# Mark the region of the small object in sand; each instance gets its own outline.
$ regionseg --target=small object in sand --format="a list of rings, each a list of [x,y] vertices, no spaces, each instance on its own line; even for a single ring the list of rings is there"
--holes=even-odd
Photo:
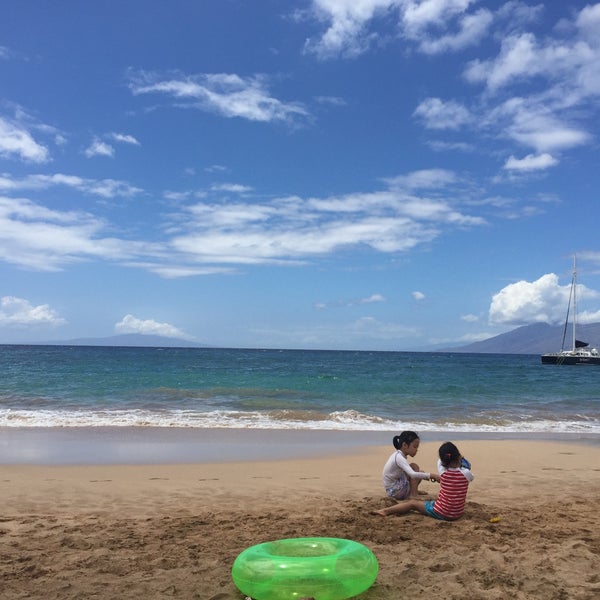
[[[378,562],[371,550],[362,544],[348,539],[314,537],[316,538],[292,538],[262,543],[248,548],[239,554],[232,567],[232,577],[235,584],[241,592],[257,600],[298,600],[302,598],[323,598],[329,600],[343,600],[357,595],[368,589],[375,581],[378,571]]]
[[[501,518],[502,517],[496,516],[489,519],[490,524],[491,523],[496,523],[500,522]]]

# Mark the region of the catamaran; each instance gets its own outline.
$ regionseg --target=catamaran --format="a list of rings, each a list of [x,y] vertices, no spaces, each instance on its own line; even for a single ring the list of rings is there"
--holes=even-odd
[[[574,255],[573,262],[573,272],[569,300],[563,333],[563,339],[560,353],[558,352],[541,354],[541,360],[543,364],[569,365],[600,365],[600,353],[597,348],[590,348],[588,343],[581,341],[576,338],[577,313],[577,286],[576,282],[577,278],[576,258]],[[565,342],[570,313],[572,313],[572,344],[571,349],[565,349]],[[571,312],[571,303],[573,308]]]

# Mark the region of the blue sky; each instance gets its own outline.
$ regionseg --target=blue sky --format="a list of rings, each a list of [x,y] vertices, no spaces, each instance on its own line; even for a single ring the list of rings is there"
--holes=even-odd
[[[202,0],[96,2],[31,0],[6,4],[0,24],[0,343],[22,343],[135,333],[166,335],[217,346],[389,350],[415,350],[473,342],[534,322],[561,323],[566,309],[573,252],[578,254],[580,321],[600,321],[599,150],[600,94],[600,3],[445,0]]]

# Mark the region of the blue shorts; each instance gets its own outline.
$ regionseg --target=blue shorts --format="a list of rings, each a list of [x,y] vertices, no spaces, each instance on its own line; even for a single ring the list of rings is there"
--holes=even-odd
[[[425,506],[426,513],[430,516],[436,519],[446,521],[450,519],[448,519],[440,514],[435,512],[434,507],[435,501],[433,500],[428,500],[424,502]]]

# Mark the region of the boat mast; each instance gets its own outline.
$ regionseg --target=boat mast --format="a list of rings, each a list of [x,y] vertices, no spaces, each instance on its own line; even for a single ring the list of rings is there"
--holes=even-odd
[[[572,348],[574,353],[576,349],[576,330],[577,312],[577,308],[576,291],[577,285],[576,281],[577,277],[576,260],[576,256],[574,253],[573,262],[573,313],[572,336]]]

